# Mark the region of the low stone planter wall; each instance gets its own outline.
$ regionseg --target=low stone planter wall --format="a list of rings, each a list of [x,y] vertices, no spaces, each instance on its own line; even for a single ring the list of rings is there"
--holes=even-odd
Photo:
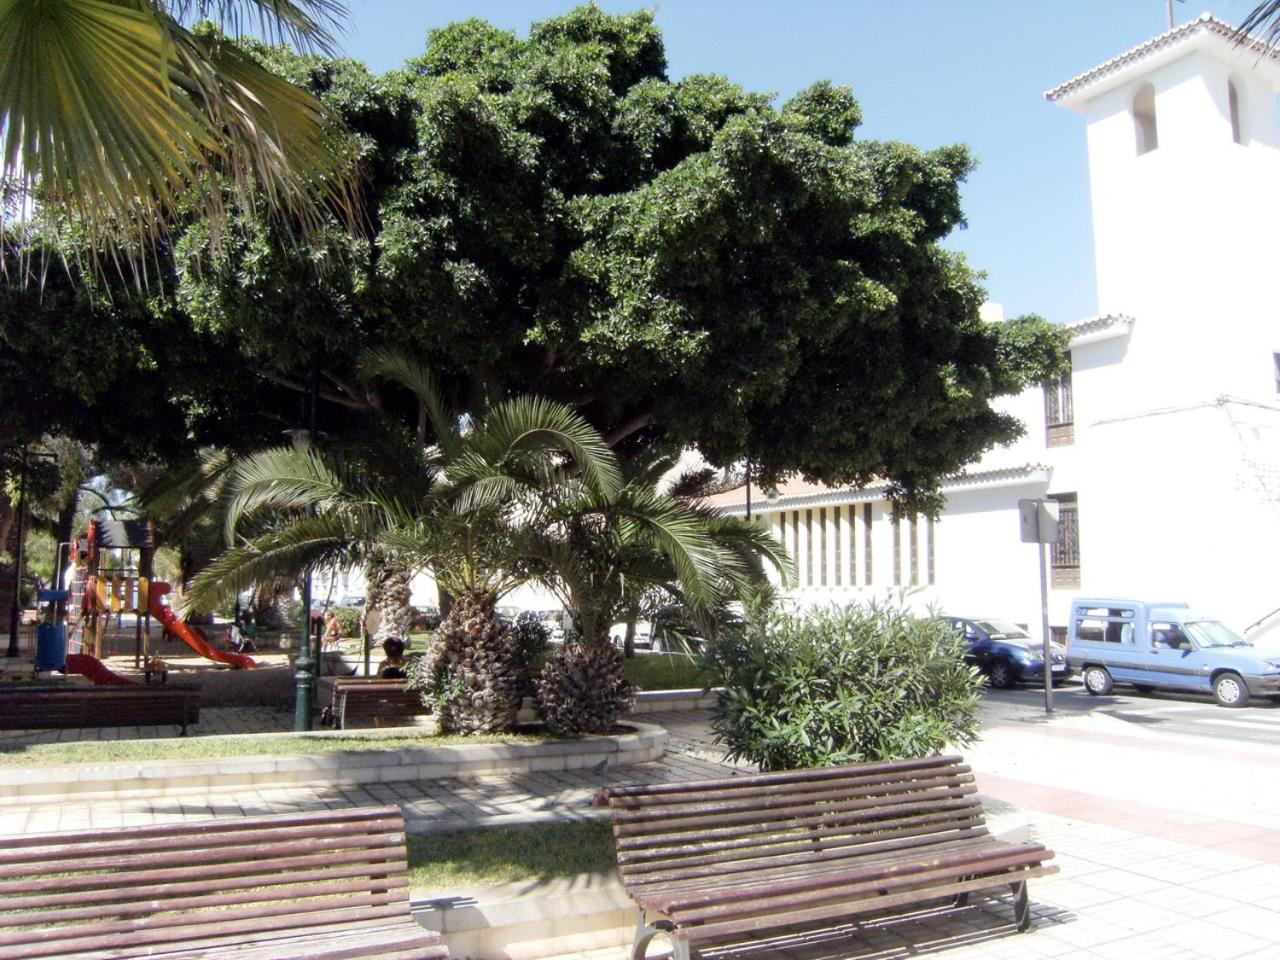
[[[613,872],[531,882],[500,885],[469,891],[460,891],[438,898],[414,899],[414,917],[427,928],[441,932],[452,957],[462,960],[539,960],[560,955],[631,945],[638,912]]]
[[[103,764],[74,764],[0,768],[0,804],[24,803],[53,798],[152,797],[176,793],[318,784],[354,784],[576,769],[595,766],[607,760],[610,767],[657,760],[664,754],[668,733],[660,726],[631,721],[632,733],[535,743],[457,745],[299,755],[218,758],[187,761],[131,761]]]
[[[635,695],[635,703],[629,715],[633,716],[656,713],[701,709],[713,707],[722,688],[714,688],[705,691],[699,688],[674,690],[642,691]]]

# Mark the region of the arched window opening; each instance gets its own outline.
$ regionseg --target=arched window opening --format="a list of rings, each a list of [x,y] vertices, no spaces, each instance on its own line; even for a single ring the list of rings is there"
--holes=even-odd
[[[1244,132],[1242,124],[1240,97],[1237,85],[1233,79],[1228,79],[1228,108],[1231,127],[1232,139],[1236,144],[1245,144]]]
[[[1132,100],[1132,111],[1136,134],[1137,154],[1141,155],[1155,150],[1158,146],[1158,137],[1155,107],[1155,90],[1149,82],[1139,87]]]

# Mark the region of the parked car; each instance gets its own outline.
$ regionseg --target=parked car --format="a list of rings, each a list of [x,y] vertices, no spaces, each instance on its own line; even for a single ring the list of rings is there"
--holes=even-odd
[[[564,610],[537,611],[534,614],[547,631],[549,641],[553,643],[563,643],[565,638],[564,615]]]
[[[962,634],[967,645],[966,660],[985,674],[992,688],[1009,688],[1020,682],[1032,682],[1043,683],[1044,671],[1043,645],[1017,624],[998,618],[971,618],[947,617],[947,622]],[[1051,674],[1054,684],[1065,680],[1071,673],[1066,650],[1059,644],[1051,643]]]
[[[1218,620],[1194,610],[1182,601],[1145,601],[1130,599],[1080,599],[1073,601],[1069,626],[1070,663],[1081,672],[1086,691],[1095,696],[1108,695],[1116,682],[1131,684],[1142,693],[1165,688],[1211,692],[1220,706],[1243,707],[1253,695],[1280,698],[1280,654],[1263,653]]]
[[[343,595],[334,605],[338,607],[351,608],[359,608],[363,607],[366,601],[365,597],[361,595]]]
[[[653,642],[652,625],[647,621],[636,621],[633,641],[635,649],[653,649]],[[614,645],[621,649],[624,645],[627,631],[627,625],[624,621],[612,624],[609,632],[610,638]]]

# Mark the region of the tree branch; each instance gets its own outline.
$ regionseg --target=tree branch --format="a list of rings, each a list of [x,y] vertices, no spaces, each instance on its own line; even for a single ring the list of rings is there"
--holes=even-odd
[[[606,445],[612,448],[625,439],[655,422],[654,414],[646,413],[637,416],[612,432],[606,434],[604,438]]]
[[[349,409],[358,410],[368,410],[371,405],[366,402],[358,402],[336,393],[321,388],[318,395],[323,399]],[[266,381],[305,395],[309,391],[306,385],[278,374],[263,372],[259,375]]]

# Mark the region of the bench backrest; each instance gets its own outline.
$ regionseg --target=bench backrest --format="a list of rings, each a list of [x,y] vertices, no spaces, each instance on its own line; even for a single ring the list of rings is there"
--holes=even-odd
[[[0,842],[0,958],[63,957],[95,949],[158,947],[214,938],[239,937],[251,942],[256,931],[311,929],[409,914],[405,826],[398,807],[383,807],[190,822],[134,828],[3,838]]]
[[[60,728],[129,725],[162,725],[195,723],[198,719],[202,692],[198,685],[159,684],[133,687],[113,686],[89,687],[23,687],[0,691],[0,723],[9,728],[28,725],[32,728]]]
[[[915,760],[862,764],[745,776],[709,781],[612,788],[605,794],[611,809],[620,873],[628,889],[777,867],[896,855],[932,845],[962,843],[988,835],[971,770],[957,756]]]

